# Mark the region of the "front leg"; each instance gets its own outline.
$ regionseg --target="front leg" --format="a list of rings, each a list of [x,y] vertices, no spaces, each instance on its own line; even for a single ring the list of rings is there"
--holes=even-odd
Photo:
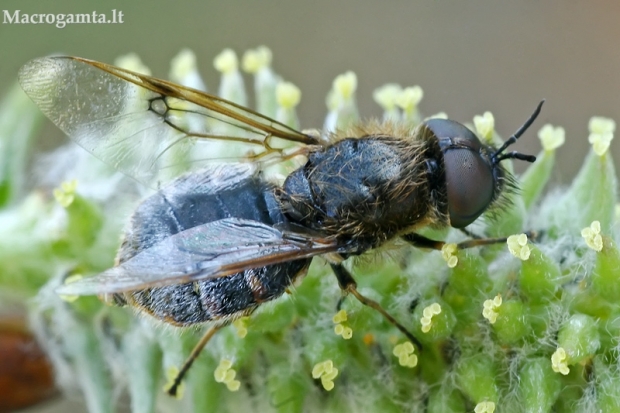
[[[442,241],[436,241],[415,233],[406,234],[401,237],[412,245],[418,248],[425,248],[429,249],[442,250],[442,249],[446,243]],[[497,238],[477,238],[461,242],[456,244],[458,249],[465,249],[475,247],[502,243],[506,243],[508,237],[501,237]],[[527,233],[528,238],[535,239],[537,236],[537,232],[531,231]]]
[[[385,310],[383,309],[379,303],[361,294],[357,289],[357,284],[349,271],[340,264],[329,263],[338,281],[340,287],[344,292],[352,294],[355,298],[363,304],[376,310],[385,318],[398,329],[413,343],[421,350],[423,346],[417,338],[416,338],[401,324]]]
[[[411,234],[406,234],[402,236],[403,239],[415,247],[420,248],[433,249],[437,250],[441,250],[446,243],[442,241],[436,241],[415,233],[409,233]]]

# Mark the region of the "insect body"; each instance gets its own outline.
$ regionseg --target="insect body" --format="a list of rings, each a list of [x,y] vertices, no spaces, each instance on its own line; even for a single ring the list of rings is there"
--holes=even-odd
[[[438,157],[442,153],[434,136],[410,142],[372,133],[360,138],[349,138],[312,153],[304,166],[294,171],[280,187],[267,183],[256,175],[255,168],[247,164],[210,168],[184,176],[143,202],[134,214],[119,254],[119,263],[124,263],[138,253],[188,229],[211,223],[218,223],[238,228],[256,223],[284,228],[294,223],[296,230],[305,229],[321,235],[329,251],[343,256],[358,255],[377,246],[403,232],[432,223],[446,225],[448,221],[443,193],[425,176],[434,173],[420,158],[432,159],[431,153]],[[124,298],[116,296],[119,302],[127,301],[170,323],[184,325],[248,314],[262,302],[278,297],[309,264],[308,258],[250,269],[225,277],[185,284],[167,286],[127,293]],[[242,237],[234,238],[223,231],[209,236],[215,239],[226,236],[239,245],[247,241]],[[247,220],[242,225],[233,219]]]
[[[218,97],[97,62],[71,57],[35,59],[20,70],[20,83],[47,116],[80,145],[119,170],[148,185],[182,164],[190,170],[144,201],[134,213],[118,256],[118,265],[100,274],[59,288],[63,294],[110,294],[117,303],[134,305],[164,321],[181,326],[216,321],[183,368],[171,392],[202,347],[218,327],[257,308],[261,303],[279,297],[294,280],[304,275],[313,256],[326,256],[342,289],[378,311],[417,344],[418,340],[376,303],[357,292],[355,280],[341,264],[350,256],[359,255],[400,235],[415,246],[441,248],[442,242],[430,240],[414,232],[426,226],[464,228],[495,204],[515,184],[500,162],[509,157],[534,162],[534,156],[503,152],[532,124],[541,109],[542,102],[527,122],[499,149],[482,144],[470,130],[455,121],[435,119],[424,122],[415,128],[372,123],[336,135],[329,144]],[[215,139],[256,148],[243,162],[215,165],[208,151],[200,146]],[[305,157],[305,163],[289,174],[281,186],[262,177],[261,166],[297,156]],[[292,143],[294,148],[275,145],[273,137]]]
[[[253,222],[271,226],[275,225],[284,226],[289,222],[281,209],[275,193],[275,186],[266,182],[255,175],[255,168],[245,165],[210,168],[183,177],[144,201],[133,215],[117,258],[121,265],[140,252],[148,249],[174,235],[189,229],[219,222],[218,233],[211,231],[210,235],[215,243],[220,239],[243,244],[246,240],[241,236],[235,239],[230,232],[236,229],[251,230],[248,226]],[[114,296],[117,303],[134,305],[158,318],[175,325],[190,325],[215,320],[230,320],[250,313],[261,303],[279,297],[298,275],[305,273],[310,263],[310,258],[286,262],[276,263],[266,267],[251,268],[227,276],[181,284],[175,284],[118,294]]]

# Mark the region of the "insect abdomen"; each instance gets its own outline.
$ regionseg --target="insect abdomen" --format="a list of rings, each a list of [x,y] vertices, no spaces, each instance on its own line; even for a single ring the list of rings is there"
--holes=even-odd
[[[172,324],[184,326],[210,321],[234,319],[251,313],[261,304],[281,296],[297,276],[303,274],[309,264],[310,260],[298,260],[291,262],[253,269],[229,276],[191,283],[161,287],[129,293],[128,301],[157,318]]]
[[[273,194],[273,185],[252,176],[225,190],[214,192],[187,191],[182,185],[171,185],[145,200],[133,215],[117,260],[122,263],[139,252],[181,231],[210,222],[231,217],[254,220],[269,225],[287,223]],[[298,275],[303,274],[310,262],[309,258],[249,270],[228,276],[189,283],[159,287],[127,293],[117,298],[141,309],[157,318],[176,325],[189,325],[214,320],[226,320],[249,314],[260,304],[281,296]],[[200,173],[183,177],[185,181],[200,178]]]

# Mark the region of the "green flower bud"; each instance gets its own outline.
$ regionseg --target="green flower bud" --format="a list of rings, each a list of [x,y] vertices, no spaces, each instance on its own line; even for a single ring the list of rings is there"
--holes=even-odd
[[[529,333],[528,317],[526,315],[526,309],[524,304],[520,300],[513,299],[504,301],[497,309],[497,319],[492,325],[495,333],[500,342],[508,344],[515,344]]]
[[[522,405],[523,411],[527,413],[549,412],[556,400],[560,392],[562,385],[560,377],[550,368],[548,359],[540,357],[539,358],[529,359],[524,362],[519,372],[519,379],[518,384],[519,394]]]
[[[596,352],[600,346],[600,338],[596,320],[586,315],[580,314],[575,314],[568,319],[561,327],[558,333],[558,347],[565,349],[567,364],[572,365],[592,357]]]
[[[79,378],[78,383],[83,392],[89,412],[100,413],[113,413],[113,406],[112,387],[105,360],[103,356],[99,338],[92,325],[72,317],[67,310],[63,315],[63,342],[69,352],[76,374]]]
[[[602,248],[596,256],[596,264],[591,278],[594,291],[610,302],[617,303],[620,301],[620,282],[618,282],[618,274],[620,274],[620,253],[616,247],[614,242],[608,237],[601,237],[601,244]]]
[[[397,104],[398,99],[402,92],[402,87],[397,84],[391,83],[376,89],[373,93],[373,98],[375,102],[381,106],[384,111],[383,116],[383,120],[397,121],[401,120],[401,112]]]
[[[585,161],[567,193],[557,202],[548,215],[549,221],[556,229],[579,231],[596,220],[600,222],[603,232],[609,232],[613,221],[617,195],[616,191],[617,181],[614,164],[610,154],[606,153],[602,156],[597,155],[593,150],[587,156]]]
[[[243,106],[247,106],[247,97],[242,76],[238,69],[238,59],[236,53],[231,49],[225,49],[215,58],[213,63],[215,68],[221,73],[221,77],[220,86],[218,91],[218,95],[223,98]]]
[[[327,97],[326,101],[329,112],[326,118],[323,131],[328,132],[345,129],[359,120],[359,114],[355,98],[355,92],[357,88],[357,77],[354,72],[349,71],[336,77],[333,83],[332,88]]]
[[[190,396],[193,412],[223,411],[227,398],[231,393],[224,388],[215,379],[214,374],[219,362],[209,354],[202,353],[195,361],[187,378],[188,386],[190,390]],[[236,393],[233,397],[239,397]]]
[[[457,413],[466,412],[465,403],[460,393],[454,389],[444,389],[448,386],[441,386],[443,387],[431,389],[429,394],[427,410],[428,413]]]
[[[26,177],[26,162],[30,147],[33,143],[43,119],[43,115],[24,93],[18,85],[14,85],[0,104],[0,209],[16,200],[17,196],[21,195]]]
[[[274,363],[269,369],[267,377],[267,387],[271,401],[271,405],[275,407],[278,413],[290,413],[303,412],[307,401],[306,397],[309,393],[309,388],[313,385],[307,375],[291,374],[291,365],[287,362],[281,363]]]
[[[520,290],[524,297],[536,303],[543,303],[548,301],[554,299],[556,292],[562,284],[563,280],[559,266],[551,259],[541,252],[539,248],[533,244],[528,244],[530,252],[528,259],[521,262],[521,271],[519,279],[520,285]]]
[[[68,218],[66,236],[74,247],[81,250],[92,246],[98,236],[103,222],[103,218],[100,210],[97,205],[82,197],[76,194],[71,204],[66,207]]]
[[[543,190],[550,177],[552,169],[555,163],[556,149],[564,144],[565,138],[565,130],[561,127],[557,127],[547,124],[540,129],[538,135],[542,143],[543,149],[536,157],[536,162],[532,163],[520,178],[520,187],[525,206],[528,209],[536,202]]]
[[[418,105],[423,97],[423,91],[421,87],[416,85],[416,86],[404,88],[397,97],[396,104],[402,109],[403,113],[402,120],[409,124],[416,125],[420,123],[421,119],[418,109]]]
[[[417,306],[413,314],[414,320],[418,320],[417,328],[419,332],[416,336],[426,341],[432,342],[449,337],[456,323],[456,317],[453,311],[449,305],[441,299],[432,299],[434,300],[424,301]]]
[[[196,57],[193,51],[189,49],[183,49],[171,60],[170,80],[185,86],[206,92],[207,88],[199,73],[196,61]]]
[[[301,92],[299,88],[290,82],[279,82],[276,87],[276,98],[278,105],[276,116],[276,120],[285,124],[295,129],[299,129],[300,125],[299,120],[295,111],[295,107],[298,105],[301,98]]]
[[[154,339],[152,332],[150,331],[137,320],[129,331],[124,335],[122,345],[125,362],[127,366],[127,381],[131,398],[131,411],[134,413],[147,413],[155,411],[155,402],[161,391],[158,379],[161,373],[161,360],[162,356],[160,347]]]
[[[469,250],[459,250],[457,253],[458,262],[454,268],[450,269],[450,275],[442,297],[451,308],[459,321],[461,328],[467,328],[471,327],[471,323],[477,323],[480,318],[481,309],[480,307],[484,300],[491,291],[493,286],[488,276],[487,264],[480,256]]]
[[[597,356],[594,361],[594,370],[596,373],[596,382],[597,408],[602,412],[615,412],[620,411],[620,376],[616,367],[611,367],[605,363],[602,357]]]
[[[477,354],[471,355],[463,355],[457,364],[455,372],[458,385],[466,396],[473,402],[477,404],[484,401],[499,401],[499,388],[496,380],[498,375],[497,368],[491,356],[485,352],[478,352]]]

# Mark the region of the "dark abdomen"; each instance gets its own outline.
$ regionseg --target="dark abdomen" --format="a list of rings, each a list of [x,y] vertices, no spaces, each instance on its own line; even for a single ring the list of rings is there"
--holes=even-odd
[[[213,194],[196,191],[185,192],[172,185],[145,200],[133,215],[118,257],[119,263],[127,260],[142,250],[146,249],[174,234],[193,227],[221,219],[233,217],[258,221],[268,225],[285,223],[286,221],[275,198],[272,185],[252,176],[231,188]],[[125,293],[123,300],[142,309],[157,318],[176,325],[189,325],[214,320],[226,320],[249,314],[261,303],[281,296],[297,276],[304,273],[311,260],[305,259],[252,269],[229,276],[183,284],[173,285]]]

